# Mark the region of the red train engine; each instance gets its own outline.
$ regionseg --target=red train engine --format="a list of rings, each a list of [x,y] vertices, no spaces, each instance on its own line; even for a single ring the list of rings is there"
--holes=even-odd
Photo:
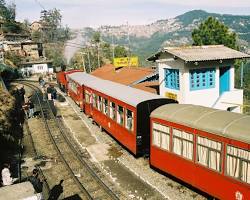
[[[64,92],[68,91],[67,90],[67,84],[66,75],[69,74],[76,72],[82,72],[82,70],[81,70],[73,69],[75,70],[61,71],[56,74],[56,76],[58,85],[60,89]]]

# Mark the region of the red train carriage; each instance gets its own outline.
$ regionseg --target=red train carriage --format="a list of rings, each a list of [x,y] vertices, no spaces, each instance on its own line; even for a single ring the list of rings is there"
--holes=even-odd
[[[250,199],[250,116],[198,106],[190,105],[170,104],[159,107],[151,113],[151,123],[150,164],[166,173],[170,174],[187,183],[217,198],[229,200],[231,199],[240,200],[245,200]]]
[[[74,73],[69,74],[66,76],[67,82],[67,92],[68,94],[80,108],[84,111],[85,111],[85,105],[84,100],[85,102],[84,95],[84,83],[87,76],[80,77],[79,74],[81,74],[85,75],[87,73],[81,72],[76,72]]]
[[[94,121],[102,127],[115,138],[131,152],[137,156],[148,153],[149,149],[149,117],[151,112],[156,108],[164,104],[176,102],[173,100],[167,99],[157,95],[146,92],[123,85],[109,81],[100,79],[94,76],[84,73],[75,73],[70,75],[69,76],[69,82],[75,82],[83,90],[84,110],[86,114],[92,117]],[[71,91],[70,87],[69,85],[69,91]]]
[[[60,89],[64,92],[68,91],[67,90],[67,84],[66,75],[69,74],[76,72],[80,72],[83,70],[69,70],[67,71],[62,71],[57,73],[56,76],[58,85]]]

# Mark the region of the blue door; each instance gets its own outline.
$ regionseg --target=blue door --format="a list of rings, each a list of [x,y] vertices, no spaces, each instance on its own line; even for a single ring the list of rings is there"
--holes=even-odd
[[[220,70],[220,96],[223,92],[228,91],[230,90],[230,67],[221,67]]]

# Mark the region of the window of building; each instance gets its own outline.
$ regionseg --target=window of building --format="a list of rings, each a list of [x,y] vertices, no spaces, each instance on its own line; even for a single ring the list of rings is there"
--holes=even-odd
[[[43,70],[43,66],[41,65],[39,65],[37,66],[38,70]]]
[[[221,170],[221,160],[222,144],[219,142],[214,141],[209,139],[198,136],[197,141],[197,162],[207,167],[220,172]]]
[[[188,159],[192,160],[193,158],[193,134],[188,133],[180,130],[174,129],[173,130],[173,152]]]
[[[152,144],[156,146],[165,150],[170,150],[170,128],[167,126],[156,123],[153,123],[152,140]]]
[[[102,97],[101,96],[97,96],[97,109],[102,112]]]
[[[127,109],[126,110],[126,119],[125,126],[129,131],[133,131],[134,127],[134,114],[131,110]]]
[[[227,148],[226,168],[226,174],[230,176],[245,182],[250,184],[250,151],[248,151],[231,146],[228,145]]]
[[[198,69],[190,70],[190,90],[198,90],[203,89],[214,88],[215,86],[215,68],[210,68],[208,69]]]
[[[108,115],[108,100],[105,98],[103,98],[103,113],[106,115]]]
[[[177,69],[165,69],[165,87],[168,88],[172,89],[179,90],[180,86],[179,81],[179,70]]]
[[[115,111],[116,113],[115,108],[115,103],[114,102],[110,102],[110,118],[113,120],[115,120]]]
[[[121,125],[125,124],[124,123],[124,108],[123,107],[118,105],[117,114],[117,123],[119,123]]]

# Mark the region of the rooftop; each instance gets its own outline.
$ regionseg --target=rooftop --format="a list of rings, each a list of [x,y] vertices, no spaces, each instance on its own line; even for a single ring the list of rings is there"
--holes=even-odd
[[[245,53],[240,52],[236,50],[229,48],[223,45],[209,45],[207,46],[196,46],[176,47],[168,47],[162,48],[164,49],[147,59],[150,61],[154,61],[158,59],[163,53],[168,53],[174,56],[174,58],[179,58],[185,61],[186,62],[207,61],[217,60],[236,59],[250,58],[250,55]]]
[[[250,143],[250,136],[249,132],[250,128],[250,116],[237,113],[230,112],[206,107],[187,104],[168,104],[160,107],[156,109],[151,113],[151,117],[153,117],[173,122],[178,123],[194,128],[208,132],[216,134],[223,137],[232,138],[240,141]]]
[[[84,85],[93,89],[109,96],[120,100],[132,106],[136,106],[140,103],[148,100],[157,99],[165,99],[164,97],[144,91],[135,88],[129,87],[123,84],[116,83],[111,81],[101,79],[89,74],[82,72],[78,72],[67,75],[68,78],[76,82],[81,85]]]
[[[119,69],[117,69],[111,64],[107,64],[97,69],[90,74],[103,79],[112,81],[126,85],[130,85],[139,80],[145,77],[154,73],[154,71],[152,68],[138,67],[123,67]]]
[[[132,87],[152,93],[158,94],[159,86],[159,85],[158,81],[147,81],[148,77],[152,76],[155,74],[155,70],[151,68],[147,67],[124,67],[116,69],[112,64],[107,64],[97,69],[91,73],[93,75],[102,79],[109,80],[118,83],[131,86]],[[141,83],[140,84],[141,81],[145,81]]]
[[[148,82],[144,82],[133,85],[132,87],[142,90],[152,93],[159,94],[159,81],[146,81]]]

